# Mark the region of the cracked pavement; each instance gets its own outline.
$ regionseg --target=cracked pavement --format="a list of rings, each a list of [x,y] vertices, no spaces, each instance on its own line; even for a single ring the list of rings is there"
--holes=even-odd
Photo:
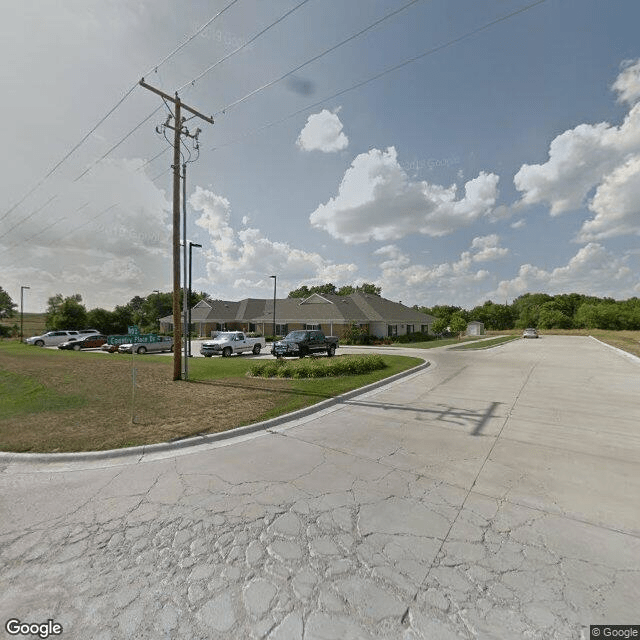
[[[536,341],[518,341],[480,352],[428,351],[431,368],[321,412],[248,437],[152,456],[93,461],[35,463],[0,458],[0,616],[31,622],[53,620],[63,625],[63,638],[209,639],[216,638],[321,639],[575,639],[588,637],[588,624],[638,624],[640,589],[640,393],[640,365],[588,338],[548,336]]]

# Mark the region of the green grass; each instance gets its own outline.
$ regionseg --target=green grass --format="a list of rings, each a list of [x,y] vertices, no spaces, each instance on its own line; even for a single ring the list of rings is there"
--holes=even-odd
[[[452,350],[479,350],[488,349],[504,343],[512,341],[520,338],[520,335],[511,335],[509,336],[503,336],[496,338],[485,340],[479,342],[469,343],[454,347],[452,347]]]
[[[436,348],[469,341],[474,341],[479,339],[478,337],[473,336],[469,337],[464,337],[460,340],[456,338],[451,338],[439,339],[431,341],[402,343],[394,342],[392,346],[397,347],[411,348],[428,349]]]
[[[269,379],[249,377],[247,372],[256,359],[251,357],[214,358],[194,358],[189,361],[190,382],[172,380],[172,358],[165,356],[135,356],[136,378],[135,410],[131,406],[132,384],[132,356],[44,349],[11,341],[2,341],[0,345],[0,450],[22,452],[94,451],[170,441],[200,434],[219,432],[285,414],[385,378],[421,363],[421,359],[390,355],[381,356],[386,368],[372,372],[332,378],[290,379]],[[317,358],[325,363],[351,360],[347,355],[333,358]],[[308,358],[308,365],[322,366]]]
[[[278,408],[265,412],[260,419],[265,420],[307,407],[316,403],[373,383],[424,363],[423,359],[404,356],[386,355],[380,355],[385,365],[384,368],[357,375],[335,377],[298,379],[294,378],[286,380],[292,386],[288,401]]]
[[[85,397],[60,393],[35,380],[28,376],[5,370],[0,370],[0,418],[5,419],[28,414],[39,413],[43,411],[61,411],[78,408],[86,405],[88,401]]]

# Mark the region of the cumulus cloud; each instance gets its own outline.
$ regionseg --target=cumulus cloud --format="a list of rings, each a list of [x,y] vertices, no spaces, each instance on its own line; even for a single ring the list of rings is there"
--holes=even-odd
[[[640,236],[640,159],[640,155],[634,155],[627,162],[613,170],[602,182],[598,187],[589,205],[589,209],[597,215],[592,219],[585,221],[578,236],[579,241],[586,241],[634,233]]]
[[[299,148],[305,151],[309,151],[318,150],[327,153],[333,152],[345,149],[348,145],[349,141],[347,136],[343,132],[343,125],[336,113],[323,109],[320,113],[310,115],[296,142]]]
[[[523,194],[518,206],[541,204],[548,205],[552,216],[574,211],[586,206],[597,215],[585,223],[577,239],[583,241],[640,232],[640,200],[632,201],[637,171],[637,161],[640,156],[640,97],[640,61],[627,61],[612,87],[619,93],[619,99],[632,105],[621,125],[615,126],[605,122],[594,124],[581,124],[557,136],[550,144],[548,160],[543,164],[523,165],[514,177],[514,185]],[[595,196],[588,200],[591,193]]]
[[[500,242],[500,237],[496,234],[493,234],[474,238],[471,245],[472,250],[478,250],[473,256],[473,260],[476,262],[485,262],[494,260],[509,254],[509,249],[498,246]]]
[[[59,292],[65,295],[80,294],[88,308],[97,306],[110,307],[127,302],[132,295],[170,286],[170,205],[165,196],[141,170],[143,159],[105,161],[96,166],[82,181],[73,184],[62,178],[52,179],[50,189],[59,196],[40,210],[18,207],[7,219],[9,232],[0,242],[0,251],[4,263],[1,268],[5,278],[3,286],[19,291],[22,284],[31,285],[26,308],[36,310],[45,308],[47,298]],[[19,262],[29,266],[18,270],[11,266]]]
[[[613,90],[618,92],[618,102],[626,102],[631,104],[637,101],[640,97],[640,60],[626,60],[621,64],[622,70],[615,81],[612,86]]]
[[[487,295],[500,299],[513,298],[528,292],[543,291],[550,294],[570,293],[575,292],[598,296],[609,296],[614,289],[621,298],[640,294],[640,287],[632,271],[627,265],[627,257],[619,257],[609,252],[599,243],[589,243],[578,251],[570,260],[567,265],[550,270],[543,269],[530,264],[521,265],[516,278],[501,281],[496,290]]]
[[[204,248],[207,259],[207,281],[200,279],[199,284],[206,287],[208,281],[223,296],[242,296],[249,295],[264,296],[269,274],[277,274],[279,287],[294,288],[301,284],[318,284],[330,281],[337,283],[350,283],[357,271],[356,265],[351,263],[335,263],[324,258],[319,253],[306,251],[293,247],[289,243],[273,241],[267,237],[258,228],[246,227],[236,232],[231,223],[231,205],[227,199],[198,186],[189,199],[190,206],[201,214],[195,223],[209,233],[210,246]]]
[[[416,301],[427,305],[456,303],[472,306],[485,299],[487,289],[496,284],[488,270],[477,267],[477,263],[496,258],[505,254],[508,250],[499,247],[499,236],[493,235],[474,238],[468,250],[464,251],[454,260],[430,265],[414,263],[397,245],[385,245],[373,253],[384,259],[379,265],[381,274],[377,281],[384,291],[393,292],[393,297],[408,301]]]
[[[347,243],[360,243],[372,240],[388,241],[395,240],[412,233],[419,233],[436,237],[445,235],[471,223],[483,216],[488,216],[494,207],[498,192],[497,188],[498,176],[482,172],[464,185],[464,195],[458,199],[456,184],[446,187],[422,181],[411,181],[398,161],[395,147],[390,147],[385,151],[373,149],[356,157],[343,177],[336,197],[321,205],[309,216],[312,225]]]

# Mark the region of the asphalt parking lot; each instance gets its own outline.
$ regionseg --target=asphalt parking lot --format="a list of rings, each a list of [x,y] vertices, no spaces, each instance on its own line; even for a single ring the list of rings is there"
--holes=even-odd
[[[63,638],[108,638],[433,639],[589,638],[589,624],[639,624],[640,570],[640,364],[587,337],[549,337],[511,342],[487,351],[459,352],[442,349],[424,352],[433,366],[396,383],[262,433],[161,454],[98,460],[27,462],[24,457],[0,456],[0,581],[0,616],[28,621],[54,620],[64,626]]]

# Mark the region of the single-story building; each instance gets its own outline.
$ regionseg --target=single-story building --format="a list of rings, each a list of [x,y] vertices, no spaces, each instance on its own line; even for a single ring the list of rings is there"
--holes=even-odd
[[[467,325],[466,334],[469,336],[475,336],[484,335],[485,333],[484,323],[477,321],[470,321]]]
[[[428,333],[435,318],[404,305],[372,294],[365,294],[358,292],[346,296],[313,294],[304,299],[298,298],[275,299],[275,325],[276,335],[284,335],[290,331],[298,329],[320,329],[327,335],[342,337],[353,324],[367,330],[369,334],[379,337],[390,337],[419,332]],[[213,332],[223,330],[239,330],[269,335],[273,334],[274,314],[274,299],[258,299],[248,298],[240,301],[227,301],[207,299],[199,302],[192,308],[192,330],[201,337],[209,337]],[[159,319],[161,332],[170,332],[173,327],[173,315]]]

